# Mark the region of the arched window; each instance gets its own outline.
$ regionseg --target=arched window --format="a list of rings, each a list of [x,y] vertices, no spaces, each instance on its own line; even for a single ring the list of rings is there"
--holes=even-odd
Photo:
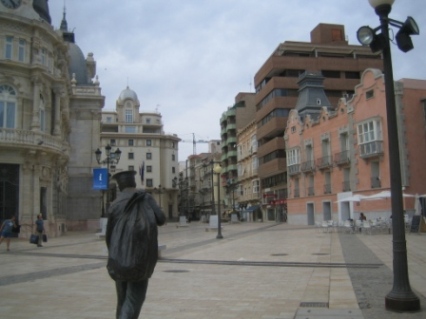
[[[16,103],[17,99],[16,96],[16,92],[11,86],[7,85],[0,85],[0,127],[5,128],[15,128],[16,116]]]

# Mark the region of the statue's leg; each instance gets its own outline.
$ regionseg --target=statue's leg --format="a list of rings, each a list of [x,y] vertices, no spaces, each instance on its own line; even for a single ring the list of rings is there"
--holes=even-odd
[[[148,279],[136,282],[127,282],[127,288],[125,294],[125,298],[124,302],[120,311],[120,315],[117,319],[138,319],[143,303],[145,299],[148,286]]]
[[[116,315],[116,319],[120,319],[121,318],[120,315],[122,307],[125,301],[126,295],[127,286],[127,282],[123,281],[117,281],[115,282],[116,286],[117,300]]]

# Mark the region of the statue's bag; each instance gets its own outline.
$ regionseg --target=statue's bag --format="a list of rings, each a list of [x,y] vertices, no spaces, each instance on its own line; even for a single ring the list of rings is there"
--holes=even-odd
[[[109,253],[108,255],[107,270],[112,279],[116,281],[138,281],[150,278],[157,263],[158,253],[157,224],[164,224],[164,219],[162,222],[156,219],[156,214],[155,210],[159,209],[160,217],[164,216],[151,195],[141,190],[136,190],[133,192],[120,192],[116,200],[111,205],[108,211],[109,213],[106,236],[106,241]]]

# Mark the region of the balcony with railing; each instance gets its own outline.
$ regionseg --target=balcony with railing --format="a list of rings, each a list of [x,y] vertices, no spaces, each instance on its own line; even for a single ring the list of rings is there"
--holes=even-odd
[[[54,136],[40,132],[36,132],[32,131],[15,129],[0,128],[0,146],[17,147],[19,148],[26,147],[30,149],[33,148],[42,148],[46,151],[50,151],[59,153],[63,154],[65,151],[69,151],[69,146],[59,137]]]
[[[315,194],[314,187],[308,187],[307,192],[308,196],[314,196]]]
[[[364,143],[359,145],[360,153],[360,157],[363,158],[367,158],[376,157],[384,154],[383,145],[383,141],[371,141],[373,142]]]
[[[314,170],[315,170],[315,164],[313,160],[307,160],[309,161],[302,162],[301,167],[301,171],[304,172],[310,172]]]
[[[344,151],[337,153],[334,156],[334,160],[337,165],[344,165],[350,163],[350,155],[349,150],[344,150]]]
[[[288,173],[290,176],[300,174],[301,172],[301,165],[299,164],[292,164],[294,165],[289,165],[288,168]]]
[[[324,156],[317,159],[316,162],[318,169],[324,169],[332,167],[333,163],[332,161],[332,157],[329,155],[325,156]]]
[[[351,191],[351,188],[350,181],[346,181],[342,182],[342,191],[345,192],[347,191]]]

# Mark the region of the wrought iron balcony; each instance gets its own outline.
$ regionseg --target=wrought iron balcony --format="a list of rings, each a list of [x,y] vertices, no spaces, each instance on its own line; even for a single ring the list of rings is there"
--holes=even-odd
[[[308,196],[314,196],[315,195],[314,188],[315,187],[308,187]]]
[[[323,169],[331,167],[333,165],[331,156],[327,155],[329,156],[324,156],[320,158],[317,159],[317,165],[319,169]]]
[[[315,164],[313,160],[309,160],[304,162],[301,164],[301,170],[302,172],[306,172],[315,170]]]
[[[344,181],[342,184],[342,191],[344,192],[349,191],[351,190],[350,181]]]
[[[331,194],[331,184],[324,184],[324,194]]]
[[[334,160],[337,165],[344,165],[350,163],[350,157],[349,150],[346,150],[335,154],[334,156]]]

